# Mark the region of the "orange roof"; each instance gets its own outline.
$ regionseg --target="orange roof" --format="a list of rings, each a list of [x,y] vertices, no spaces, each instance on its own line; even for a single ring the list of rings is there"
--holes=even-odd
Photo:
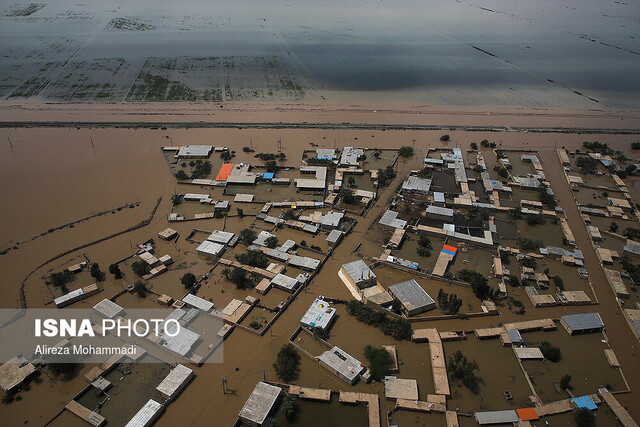
[[[456,253],[457,252],[457,248],[446,244],[443,247],[443,249]]]
[[[226,181],[229,175],[233,168],[233,164],[223,164],[220,169],[216,177],[216,181]]]
[[[517,409],[516,411],[521,420],[526,421],[531,420],[535,420],[539,419],[539,417],[536,412],[534,408],[523,408],[521,409]]]

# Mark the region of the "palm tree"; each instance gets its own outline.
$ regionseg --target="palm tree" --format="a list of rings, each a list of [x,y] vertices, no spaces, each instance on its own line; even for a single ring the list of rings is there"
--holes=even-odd
[[[223,268],[221,272],[223,276],[224,276],[226,280],[229,280],[229,276],[231,272],[232,271],[228,268]]]

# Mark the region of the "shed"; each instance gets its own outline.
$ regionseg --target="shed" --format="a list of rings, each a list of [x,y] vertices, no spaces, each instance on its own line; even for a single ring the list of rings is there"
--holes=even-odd
[[[146,427],[152,424],[160,414],[163,408],[161,404],[150,398],[145,405],[135,414],[125,426],[126,427]]]
[[[225,181],[227,180],[230,173],[233,169],[233,164],[228,163],[222,165],[216,177],[216,181]]]
[[[413,279],[388,287],[390,294],[399,300],[403,307],[403,311],[409,316],[415,315],[435,308],[435,302],[419,284]]]
[[[214,230],[205,240],[213,242],[223,245],[229,245],[235,236],[235,234],[231,232],[227,232],[218,230]]]
[[[93,309],[106,318],[113,319],[121,315],[124,310],[122,307],[108,299],[105,298],[97,304],[93,306]]]
[[[170,228],[167,228],[163,230],[159,232],[158,231],[158,236],[163,239],[166,240],[170,240],[174,238],[178,233],[177,231]]]
[[[585,395],[585,396],[576,397],[572,399],[573,403],[575,403],[578,408],[583,409],[596,410],[597,406],[592,400],[589,396]]]
[[[189,293],[181,300],[188,305],[206,312],[208,312],[214,307],[213,303],[206,300],[193,294]]]
[[[257,383],[253,391],[245,403],[239,414],[240,420],[245,423],[251,426],[261,426],[267,418],[280,394],[282,389],[262,381]]]
[[[506,424],[517,423],[519,419],[518,415],[515,410],[505,410],[501,411],[496,411],[476,412],[475,415],[476,420],[480,425],[499,424]]]
[[[271,284],[277,288],[284,290],[288,292],[293,293],[297,287],[299,283],[297,279],[287,276],[283,274],[279,273],[271,280]]]
[[[213,242],[207,240],[201,243],[196,249],[197,252],[202,255],[214,256],[218,256],[223,253],[225,248],[220,244]]]
[[[155,389],[167,400],[172,400],[186,385],[193,375],[193,370],[181,364],[177,364]]]
[[[338,230],[333,229],[329,234],[326,239],[327,242],[331,245],[336,245],[340,240],[342,238],[343,232],[339,230]]]
[[[213,146],[207,145],[186,145],[181,147],[175,157],[180,158],[200,158],[209,157],[213,150]]]
[[[419,397],[418,390],[418,385],[416,379],[401,379],[394,376],[386,376],[384,379],[384,391],[387,399],[404,399],[416,401]]]
[[[560,322],[565,328],[570,335],[593,333],[604,331],[604,324],[598,312],[593,312],[591,313],[584,313],[569,315],[565,315],[561,317]]]

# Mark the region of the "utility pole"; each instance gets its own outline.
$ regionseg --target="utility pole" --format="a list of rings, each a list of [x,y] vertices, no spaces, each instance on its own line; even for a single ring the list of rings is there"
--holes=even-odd
[[[263,369],[263,380],[266,381],[266,369]]]
[[[15,153],[14,148],[10,139],[8,135],[7,138],[10,145],[13,155],[15,156]]]
[[[222,385],[223,394],[226,394],[227,382],[226,376],[221,377]]]
[[[95,147],[91,136],[90,139],[90,140],[94,154],[95,157]]]
[[[253,149],[252,137],[250,137],[250,148]]]
[[[282,148],[282,142],[280,136],[278,139],[278,152],[280,152]]]

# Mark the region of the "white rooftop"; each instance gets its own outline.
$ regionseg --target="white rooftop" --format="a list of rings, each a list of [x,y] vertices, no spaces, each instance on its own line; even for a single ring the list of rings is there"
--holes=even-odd
[[[311,305],[301,320],[301,324],[308,327],[317,327],[323,330],[326,330],[333,320],[336,310],[330,307],[329,303],[317,297]]]
[[[197,308],[206,312],[208,312],[214,307],[213,303],[206,300],[193,294],[189,293],[182,299],[183,302],[193,307]]]
[[[94,306],[93,309],[95,310],[103,316],[107,318],[112,319],[120,315],[124,311],[123,307],[122,307],[108,299],[105,298]]]
[[[245,403],[239,414],[240,418],[260,425],[264,422],[280,394],[282,388],[262,382],[258,382],[253,391]]]

